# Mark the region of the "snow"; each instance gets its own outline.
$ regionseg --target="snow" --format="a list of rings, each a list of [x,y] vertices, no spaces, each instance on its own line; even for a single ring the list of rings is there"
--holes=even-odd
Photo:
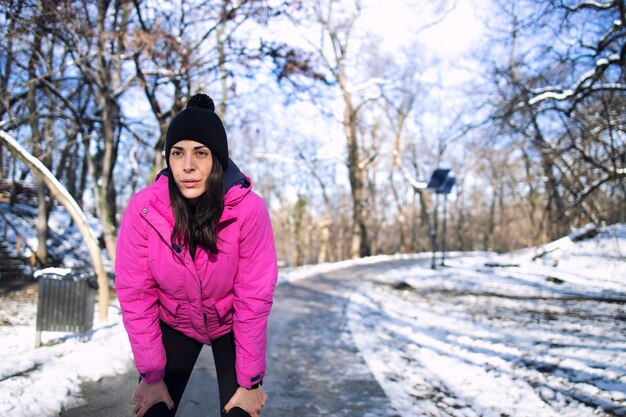
[[[543,247],[501,255],[490,253],[448,253],[447,266],[435,271],[430,268],[430,254],[382,256],[297,268],[280,273],[279,282],[293,282],[344,267],[412,258],[415,263],[388,263],[384,273],[367,276],[350,297],[346,313],[348,327],[361,354],[399,414],[419,416],[581,416],[626,415],[626,283],[626,224],[604,227],[596,237],[579,241],[567,239],[549,252]],[[106,322],[95,322],[91,330],[82,334],[42,332],[43,347],[35,348],[35,294],[32,289],[2,296],[0,306],[0,415],[23,416],[54,416],[64,409],[78,405],[80,384],[132,370],[132,356],[116,300],[111,300],[109,318]]]
[[[564,100],[574,95],[574,90],[570,89],[567,89],[560,93],[550,91],[543,93],[536,96],[529,100],[528,103],[531,106],[539,102],[550,99],[555,100]]]
[[[601,67],[610,65],[609,64],[609,60],[605,58],[600,58],[596,63],[596,67]]]
[[[92,261],[83,238],[65,208],[59,204],[55,204],[49,215],[48,224],[49,228],[48,249],[55,263],[74,270],[91,269]],[[11,205],[4,203],[0,203],[0,212],[12,227],[4,228],[3,233],[6,233],[6,241],[8,249],[13,257],[29,258],[38,246],[38,240],[36,223],[37,209],[26,204],[18,203]],[[101,235],[101,227],[98,219],[86,211],[87,219],[90,225],[90,229],[97,235]],[[105,248],[102,252],[106,269],[112,271],[112,267]],[[29,246],[22,246],[18,254],[17,249],[18,234],[25,239]],[[27,267],[25,273],[30,273]]]
[[[33,416],[55,416],[62,410],[79,404],[78,396],[81,382],[98,380],[103,377],[117,375],[128,371],[132,365],[132,357],[127,337],[121,325],[119,305],[112,301],[109,315],[112,317],[106,322],[96,322],[90,331],[79,334],[52,332],[42,332],[43,347],[35,348],[35,303],[8,303],[3,299],[0,314],[1,323],[0,336],[3,342],[0,347],[0,415],[20,417]]]
[[[609,83],[601,84],[597,86],[593,86],[598,69],[607,66],[611,63],[619,63],[619,54],[613,54],[607,58],[601,58],[597,60],[594,67],[582,75],[571,89],[563,89],[560,87],[545,87],[540,90],[546,90],[527,101],[530,106],[546,100],[557,100],[555,101],[565,100],[575,95],[583,88],[591,88],[596,90],[609,89],[615,89],[619,90],[624,88],[624,85],[620,83]]]
[[[552,250],[549,254],[544,249],[497,256],[457,257],[448,261],[449,267],[433,272],[425,266],[391,269],[362,285],[352,296],[347,313],[351,332],[362,354],[396,409],[410,415],[449,416],[565,416],[626,415],[626,332],[624,303],[626,299],[626,225],[605,228],[597,238],[576,242],[561,238],[561,250],[555,251],[556,241],[548,245]],[[539,260],[531,261],[534,252],[547,253]],[[484,267],[486,263],[492,265],[519,265],[519,267]]]
[[[45,268],[40,270],[34,271],[36,272],[32,275],[36,278],[37,278],[43,275],[46,275],[50,277],[55,276],[62,277],[66,276],[72,272],[72,270],[68,268],[48,267],[50,268]]]

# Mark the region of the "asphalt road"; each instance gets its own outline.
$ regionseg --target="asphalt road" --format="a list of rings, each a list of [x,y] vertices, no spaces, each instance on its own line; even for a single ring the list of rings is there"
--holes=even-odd
[[[384,270],[386,263],[352,267],[319,275],[293,283],[281,284],[277,289],[268,328],[268,373],[263,384],[270,399],[262,411],[263,416],[276,417],[353,416],[364,417],[398,417],[391,407],[389,401],[359,354],[347,327],[345,311],[352,290],[368,276]],[[133,417],[130,398],[137,382],[136,373],[132,371],[119,377],[104,379],[96,383],[87,383],[82,386],[83,405],[61,412],[60,417]],[[177,417],[198,417],[219,416],[219,409],[216,379],[210,347],[205,347],[201,353],[182,401]],[[401,266],[418,261],[394,261],[394,265]]]

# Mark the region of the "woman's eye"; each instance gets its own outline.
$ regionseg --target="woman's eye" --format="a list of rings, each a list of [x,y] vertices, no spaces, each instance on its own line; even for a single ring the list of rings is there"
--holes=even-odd
[[[171,156],[180,156],[182,153],[179,151],[172,151],[171,154]]]
[[[208,152],[206,151],[197,151],[197,156],[202,157],[206,157],[208,154]]]

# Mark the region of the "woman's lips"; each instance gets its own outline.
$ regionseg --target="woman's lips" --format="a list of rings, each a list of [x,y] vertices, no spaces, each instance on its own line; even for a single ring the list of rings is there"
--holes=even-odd
[[[187,188],[194,188],[199,182],[198,180],[186,179],[184,180],[182,180],[181,183]]]

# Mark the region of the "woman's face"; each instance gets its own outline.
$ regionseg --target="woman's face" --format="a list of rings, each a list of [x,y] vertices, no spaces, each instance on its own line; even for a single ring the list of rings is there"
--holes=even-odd
[[[169,165],[175,182],[182,195],[189,200],[192,204],[197,202],[200,196],[206,191],[207,181],[211,172],[213,163],[211,150],[208,147],[198,142],[191,140],[182,140],[173,145],[170,151],[169,158]]]

